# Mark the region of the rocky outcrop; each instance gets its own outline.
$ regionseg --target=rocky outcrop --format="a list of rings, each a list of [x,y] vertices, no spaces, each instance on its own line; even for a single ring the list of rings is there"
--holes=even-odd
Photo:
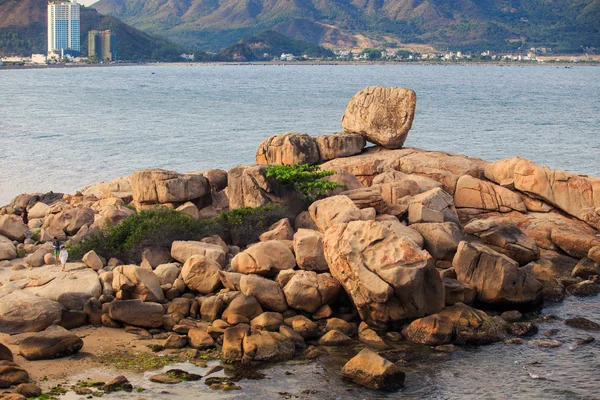
[[[184,202],[197,199],[209,193],[208,181],[205,177],[199,174],[180,174],[176,172],[159,169],[148,169],[134,172],[130,177],[133,199],[136,204],[156,204]]]
[[[30,282],[24,290],[37,296],[46,298],[56,301],[64,294],[78,294],[85,295],[89,297],[99,297],[102,292],[102,288],[96,272],[84,266],[84,264],[75,264],[71,264],[73,270],[77,271],[76,275],[71,275],[64,273],[54,274],[50,272],[39,275],[39,281],[30,279]],[[82,270],[76,270],[80,267]]]
[[[20,342],[19,349],[20,354],[28,360],[36,360],[53,359],[63,357],[77,353],[83,346],[83,342],[81,338],[60,326],[50,326],[45,330],[27,338]]]
[[[385,88],[378,86],[372,86],[364,89],[355,94],[349,102],[342,118],[342,125],[345,132],[359,134],[369,141],[387,148],[394,149],[402,147],[412,125],[416,104],[416,93],[410,89],[394,87]]]
[[[284,218],[270,226],[268,230],[259,236],[259,241],[280,240],[292,240],[294,235],[294,231],[288,218]]]
[[[483,245],[464,241],[459,244],[457,252],[452,264],[456,272],[458,280],[474,286],[477,290],[477,300],[482,302],[500,306],[525,306],[539,303],[541,301],[542,285],[532,276],[524,270],[519,268],[519,263]]]
[[[325,259],[323,245],[323,234],[317,231],[308,229],[299,229],[293,236],[293,244],[296,261],[299,268],[303,270],[320,272],[324,272],[330,270]]]
[[[269,241],[256,243],[234,257],[231,262],[232,271],[247,274],[256,274],[264,276],[275,276],[280,270],[293,269],[296,265],[296,260],[291,250],[283,243],[277,240],[271,240]]]
[[[356,221],[345,224],[334,225],[326,231],[324,240],[325,256],[332,274],[342,285],[357,308],[362,320],[373,327],[385,327],[390,323],[408,318],[419,317],[439,311],[444,305],[444,291],[441,278],[434,265],[433,260],[428,253],[418,248],[413,241],[398,236],[390,229],[374,221]]]
[[[4,236],[0,235],[0,261],[7,260],[11,260],[17,257],[17,253],[16,248],[12,241]]]
[[[5,215],[0,215],[0,234],[12,240],[24,240],[25,234],[29,229],[27,225],[23,223],[23,220],[19,217],[15,215]]]
[[[512,211],[527,212],[527,208],[519,194],[512,191],[501,186],[472,177],[468,175],[464,175],[459,178],[454,195],[454,203],[457,208],[466,208],[485,211],[491,211],[508,212]]]
[[[262,307],[273,311],[282,312],[286,311],[288,307],[286,301],[283,291],[277,283],[271,280],[255,275],[243,275],[240,279],[240,290],[245,296],[257,298],[256,299]]]
[[[163,325],[163,317],[165,310],[161,304],[150,302],[144,302],[138,298],[134,300],[116,300],[108,303],[107,311],[111,319],[130,325],[147,328],[157,328]]]
[[[0,288],[0,332],[12,334],[27,332],[36,332],[41,331],[60,320],[63,308],[60,304],[54,301],[25,292],[5,285]]]
[[[269,137],[259,144],[256,154],[256,164],[268,164],[291,165],[295,163],[300,164],[316,164],[319,160],[319,152],[316,139],[306,134],[288,132]]]
[[[345,364],[342,370],[342,375],[347,378],[361,385],[372,389],[390,391],[397,390],[403,386],[405,377],[405,373],[394,364],[380,356],[376,353],[369,349],[364,349]]]
[[[70,235],[74,235],[84,226],[93,224],[95,220],[95,211],[88,207],[78,207],[64,210],[56,214],[52,214],[45,219],[43,226],[43,228],[54,234],[56,232],[64,232]]]
[[[341,196],[337,195],[316,201],[310,205],[309,212],[311,217],[321,232],[325,232],[329,227],[338,224],[361,220],[362,215],[359,208],[354,203],[351,199],[346,196]]]
[[[196,255],[189,258],[185,263],[181,271],[181,276],[188,288],[202,294],[208,294],[217,291],[221,286],[221,281],[219,277],[219,271],[221,271],[221,266],[214,261],[200,255]]]
[[[523,233],[516,225],[508,223],[503,223],[492,219],[488,220],[476,220],[470,223],[465,226],[465,232],[479,237],[483,243],[492,249],[506,255],[510,258],[516,261],[522,266],[532,261],[537,260],[540,256],[540,251],[538,246],[535,241]]]
[[[328,273],[321,274],[311,271],[295,271],[292,276],[283,287],[283,290],[287,304],[292,308],[312,313],[316,312],[319,308],[325,304],[329,304],[336,300],[341,288],[340,284]]]
[[[226,255],[226,251],[219,245],[197,241],[174,241],[171,246],[171,257],[179,262],[184,263],[191,257],[195,255],[203,256],[223,266],[225,265]]]
[[[436,261],[441,260],[451,261],[455,255],[458,245],[462,239],[463,235],[459,227],[454,222],[447,222],[443,223],[423,223],[410,225],[410,228],[420,233],[424,241],[424,247]]]
[[[344,133],[334,133],[329,135],[325,135],[317,137],[316,140],[319,151],[320,158],[319,162],[322,163],[334,159],[352,156],[361,153],[366,143],[364,138],[360,135]]]
[[[117,298],[125,300],[128,299],[139,299],[143,301],[156,302],[163,302],[165,298],[158,279],[153,272],[139,267],[135,265],[124,265],[114,268],[113,275],[112,286]]]
[[[485,178],[500,184],[507,181],[512,181],[515,189],[543,200],[557,207],[571,215],[588,223],[600,230],[600,179],[571,173],[559,170],[552,170],[534,163],[528,160],[516,157],[511,159],[504,159],[489,164],[485,169]]]

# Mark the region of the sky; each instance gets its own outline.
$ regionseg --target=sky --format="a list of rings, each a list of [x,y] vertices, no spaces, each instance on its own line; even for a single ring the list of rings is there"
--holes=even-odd
[[[99,0],[80,0],[77,2],[85,6],[90,6],[92,4],[97,2]]]

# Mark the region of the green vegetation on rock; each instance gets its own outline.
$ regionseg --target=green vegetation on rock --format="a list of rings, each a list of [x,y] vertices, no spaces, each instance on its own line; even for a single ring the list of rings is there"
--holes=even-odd
[[[294,163],[292,166],[282,165],[270,165],[266,167],[266,177],[273,178],[284,185],[298,193],[305,202],[310,203],[327,194],[327,191],[345,187],[335,182],[330,182],[322,178],[333,175],[337,172],[329,170],[322,171],[318,165],[298,164]]]
[[[162,207],[135,213],[114,226],[109,226],[78,243],[69,247],[69,251],[74,259],[79,259],[87,252],[92,250],[106,258],[116,257],[124,261],[135,263],[139,263],[142,250],[147,247],[161,247],[169,250],[173,241],[180,240],[198,240],[203,237],[217,235],[228,241],[234,238],[239,245],[246,245],[257,240],[258,236],[274,223],[285,216],[285,209],[276,205],[268,205],[263,207],[253,208],[240,208],[221,213],[214,218],[195,220],[190,216],[182,212]]]

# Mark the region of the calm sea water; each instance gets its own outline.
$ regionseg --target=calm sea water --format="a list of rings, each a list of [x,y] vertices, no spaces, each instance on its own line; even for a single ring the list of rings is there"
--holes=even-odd
[[[340,120],[349,99],[357,91],[368,85],[405,86],[416,90],[418,98],[416,118],[405,145],[466,154],[492,160],[519,155],[552,167],[600,176],[600,68],[429,66],[373,65],[369,66],[156,66],[105,68],[10,70],[0,71],[0,204],[5,204],[18,193],[50,190],[70,193],[92,183],[126,175],[139,168],[158,167],[183,171],[230,167],[253,162],[255,150],[260,141],[273,134],[290,131],[319,135],[341,130]]]
[[[0,205],[22,192],[53,190],[71,192],[92,183],[125,175],[139,168],[160,167],[181,171],[228,167],[253,162],[256,145],[266,137],[289,130],[318,135],[341,130],[340,118],[351,95],[367,85],[407,86],[418,91],[417,115],[406,145],[466,154],[492,160],[519,155],[549,166],[600,176],[600,68],[416,66],[146,66],[140,67],[22,70],[0,71]],[[548,328],[561,329],[555,338],[565,343],[558,350],[543,349],[527,344],[460,348],[456,353],[444,358],[432,355],[408,366],[406,386],[399,394],[377,394],[342,382],[338,372],[349,354],[327,357],[320,361],[269,366],[265,371],[267,380],[241,382],[242,392],[212,392],[202,382],[188,383],[166,388],[147,382],[147,375],[137,382],[148,389],[148,397],[159,399],[184,398],[285,398],[279,392],[287,392],[299,398],[338,399],[394,398],[465,399],[600,399],[600,345],[596,342],[576,348],[573,344],[591,334],[600,340],[599,334],[566,327],[562,322],[540,324],[539,339]],[[571,299],[543,311],[563,317],[585,316],[599,322],[600,297],[582,300]],[[425,346],[418,351],[432,353]]]

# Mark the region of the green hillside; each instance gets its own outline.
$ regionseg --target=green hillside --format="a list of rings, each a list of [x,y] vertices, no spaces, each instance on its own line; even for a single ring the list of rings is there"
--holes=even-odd
[[[47,43],[46,0],[0,0],[0,54],[9,55],[29,55],[33,53],[45,53],[47,49]],[[119,59],[131,61],[144,60],[176,60],[183,51],[181,47],[166,40],[157,38],[134,28],[120,21],[114,17],[101,15],[93,8],[81,7],[81,54],[87,55],[87,34],[89,30],[104,30],[109,29],[117,34],[117,48]]]
[[[504,50],[520,47],[545,46],[567,52],[579,51],[581,46],[600,46],[600,0],[218,0],[187,0],[178,2],[171,0],[101,0],[93,6],[102,13],[114,16],[149,33],[163,36],[190,47],[216,51],[237,42],[243,37],[267,30],[273,29],[295,39],[310,39],[313,43],[333,47],[354,44],[347,38],[363,35],[380,43],[393,42],[430,44],[442,49],[473,50],[485,49]]]

